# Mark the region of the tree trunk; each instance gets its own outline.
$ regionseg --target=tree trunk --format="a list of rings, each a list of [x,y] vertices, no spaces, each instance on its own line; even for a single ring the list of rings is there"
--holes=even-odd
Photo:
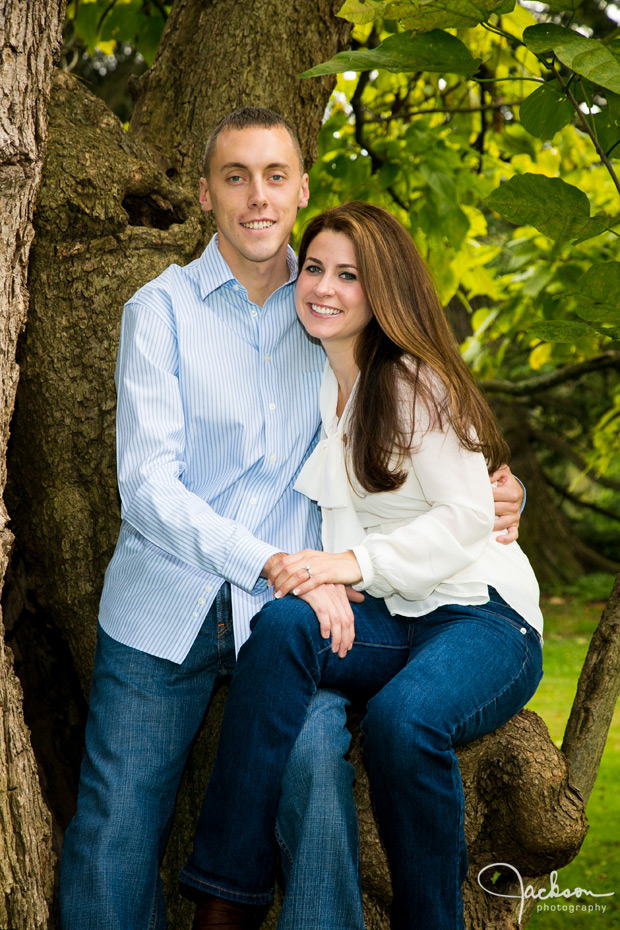
[[[0,254],[0,406],[0,589],[6,572],[13,536],[6,527],[7,515],[2,498],[6,481],[6,452],[18,378],[15,356],[18,336],[25,322],[28,299],[26,285],[29,253],[33,235],[32,222],[33,206],[41,175],[47,135],[46,109],[54,58],[58,53],[65,1],[27,4],[18,0],[4,0],[0,22],[0,219],[4,250]],[[54,864],[51,839],[51,819],[42,797],[29,731],[24,722],[21,687],[13,671],[12,656],[5,648],[3,622],[0,614],[0,903],[0,926],[32,930],[48,926]]]
[[[584,564],[578,556],[580,542],[571,525],[554,500],[537,458],[530,438],[528,418],[518,401],[500,401],[492,398],[494,409],[512,452],[511,469],[525,483],[527,491],[526,514],[519,529],[519,543],[534,566],[539,582],[543,584],[569,582],[584,573]]]
[[[297,3],[294,7],[280,0],[254,0],[251,6],[232,0],[209,4],[181,0],[173,6],[153,67],[137,83],[137,102],[131,122],[132,136],[149,144],[156,153],[161,166],[171,176],[178,175],[195,190],[201,173],[206,137],[221,118],[235,108],[248,105],[265,106],[275,110],[295,125],[304,155],[309,165],[316,159],[318,132],[334,79],[298,81],[297,75],[315,63],[330,58],[346,44],[351,28],[347,21],[335,17],[342,0],[316,0]]]
[[[14,422],[7,494],[16,530],[18,554],[14,561],[13,612],[24,604],[37,637],[51,625],[65,637],[84,693],[90,680],[99,594],[119,526],[114,457],[114,368],[122,302],[172,262],[185,263],[201,252],[208,234],[195,198],[203,148],[209,128],[232,107],[249,102],[276,107],[300,127],[304,149],[311,156],[332,81],[296,82],[296,73],[335,54],[346,40],[348,27],[332,15],[340,3],[304,1],[293,10],[281,0],[263,0],[253,5],[250,28],[246,5],[228,0],[217,4],[180,0],[174,6],[154,67],[142,82],[130,132],[79,82],[64,73],[56,78],[50,105],[50,145],[36,213],[36,238],[30,265],[31,302],[28,329],[20,347],[22,374]],[[467,823],[473,879],[467,889],[468,927],[514,927],[514,908],[478,889],[475,869],[510,856],[526,875],[539,875],[568,861],[578,850],[585,828],[583,805],[569,783],[565,762],[536,716],[525,713],[499,731],[461,752],[461,765],[468,798]],[[177,869],[187,854],[216,739],[224,693],[217,696],[186,772],[164,869],[172,928],[189,927],[189,907],[175,895]],[[361,819],[368,930],[388,928],[389,879],[371,813],[361,766],[357,801]],[[68,797],[75,791],[68,775],[64,790]],[[59,829],[65,824],[55,809]],[[267,926],[275,927],[275,910]]]

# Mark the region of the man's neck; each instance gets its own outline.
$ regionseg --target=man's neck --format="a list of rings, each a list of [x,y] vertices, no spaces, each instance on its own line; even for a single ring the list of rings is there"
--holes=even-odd
[[[238,282],[247,290],[249,300],[253,303],[262,307],[268,298],[280,287],[290,280],[290,271],[287,261],[287,249],[286,244],[276,256],[263,262],[250,261],[236,251],[226,247],[226,243],[218,239],[218,246],[220,251]]]

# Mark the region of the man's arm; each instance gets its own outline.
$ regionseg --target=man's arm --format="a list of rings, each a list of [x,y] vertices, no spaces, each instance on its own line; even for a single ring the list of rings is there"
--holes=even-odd
[[[163,297],[157,306],[151,307],[130,302],[125,308],[116,374],[118,399],[117,412],[117,443],[118,477],[123,519],[151,543],[190,565],[220,576],[248,592],[254,590],[264,565],[279,550],[256,537],[239,521],[219,516],[201,497],[189,490],[181,479],[186,471],[186,425],[178,378],[179,360],[174,321]]]
[[[518,536],[518,529],[521,515],[525,501],[525,489],[521,482],[512,474],[508,465],[503,465],[489,477],[493,486],[493,494],[495,506],[495,517],[494,532],[503,531],[497,538],[497,542],[507,544],[516,540]]]

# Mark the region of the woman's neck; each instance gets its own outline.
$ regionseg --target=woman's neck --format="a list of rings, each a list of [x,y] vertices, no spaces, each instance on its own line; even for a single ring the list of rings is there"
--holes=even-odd
[[[330,364],[338,383],[338,399],[336,412],[339,419],[341,417],[354,386],[359,373],[359,369],[355,361],[353,347],[348,345],[329,344],[324,346]]]

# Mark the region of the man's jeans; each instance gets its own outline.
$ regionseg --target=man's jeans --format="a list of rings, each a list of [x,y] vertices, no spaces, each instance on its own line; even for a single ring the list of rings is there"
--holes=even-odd
[[[66,833],[61,867],[59,900],[59,930],[164,930],[166,922],[159,867],[171,823],[175,799],[183,768],[219,676],[231,675],[235,662],[229,586],[223,585],[185,662],[181,666],[124,646],[99,630],[77,812]],[[287,905],[278,930],[363,929],[359,884],[357,826],[352,798],[353,769],[343,758],[349,743],[344,725],[345,703],[342,696],[326,692],[314,703],[307,727],[300,737],[300,753],[291,755],[283,798],[282,833],[288,847],[286,865],[294,854]],[[328,907],[324,921],[315,919],[320,902],[315,899],[317,880],[326,857],[345,866],[342,892],[348,899],[346,923],[332,922]],[[296,919],[309,906],[312,912],[305,923]],[[329,797],[324,796],[323,783],[330,785]]]
[[[273,895],[274,865],[273,830],[283,769],[319,683],[370,700],[363,729],[374,807],[392,871],[394,891],[392,926],[395,930],[462,930],[461,886],[468,868],[463,828],[464,799],[455,749],[497,728],[522,708],[535,691],[543,672],[540,637],[490,588],[491,601],[480,607],[447,606],[415,621],[390,616],[383,601],[367,596],[363,604],[354,604],[356,638],[351,652],[342,660],[332,653],[330,641],[322,639],[315,615],[305,602],[292,597],[267,605],[253,621],[253,633],[240,652],[228,698],[216,761],[198,823],[193,854],[180,876],[190,886],[241,902],[264,903]]]

